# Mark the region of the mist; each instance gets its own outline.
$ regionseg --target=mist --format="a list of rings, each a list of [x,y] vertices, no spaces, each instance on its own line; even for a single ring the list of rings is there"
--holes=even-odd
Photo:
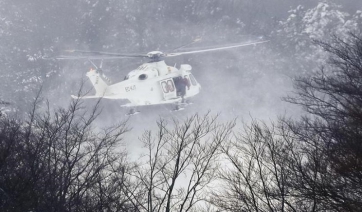
[[[194,49],[260,40],[270,40],[268,43],[222,51],[187,55],[164,60],[169,65],[178,67],[182,64],[190,64],[194,75],[202,87],[201,93],[192,99],[193,104],[181,111],[173,112],[171,105],[162,105],[137,108],[142,112],[132,117],[125,116],[129,109],[120,107],[122,100],[101,100],[102,111],[97,122],[101,128],[127,118],[132,129],[127,145],[131,152],[136,151],[140,146],[137,139],[145,129],[153,129],[160,118],[171,119],[181,119],[196,113],[203,114],[209,111],[214,114],[219,114],[221,120],[229,120],[237,118],[242,122],[248,122],[253,119],[273,122],[279,116],[298,117],[301,113],[301,109],[282,100],[283,97],[293,94],[293,81],[296,77],[311,73],[320,67],[319,59],[325,58],[322,52],[312,44],[312,39],[328,40],[334,33],[340,35],[360,28],[362,17],[358,8],[362,8],[361,2],[356,0],[344,1],[273,0],[269,1],[254,0],[234,1],[179,1],[163,0],[147,1],[83,0],[75,1],[37,0],[33,1],[19,0],[1,0],[0,5],[0,55],[2,84],[0,98],[4,101],[10,102],[12,106],[4,106],[2,110],[24,113],[30,104],[36,92],[41,88],[43,98],[48,100],[52,108],[65,107],[71,101],[70,94],[77,94],[82,84],[82,89],[92,95],[94,91],[85,74],[92,66],[88,61],[82,60],[59,61],[51,58],[63,54],[63,50],[72,49],[126,53],[146,53],[154,50],[169,51],[199,37],[203,38],[200,42],[189,47]],[[130,59],[104,60],[104,73],[114,82],[121,81],[129,72],[148,60]],[[91,107],[97,100],[85,100],[84,104]]]

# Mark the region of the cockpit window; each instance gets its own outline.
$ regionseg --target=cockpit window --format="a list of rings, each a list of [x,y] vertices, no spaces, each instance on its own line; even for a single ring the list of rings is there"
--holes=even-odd
[[[196,86],[197,84],[196,80],[192,74],[190,74],[190,77],[192,85]]]
[[[143,74],[139,75],[138,79],[139,77],[139,80],[143,80],[147,79],[147,75],[146,74]]]
[[[128,80],[129,79],[129,75],[126,75],[124,78],[124,80]]]
[[[158,76],[159,76],[159,72],[158,69],[154,68],[150,69],[153,71],[155,77]]]

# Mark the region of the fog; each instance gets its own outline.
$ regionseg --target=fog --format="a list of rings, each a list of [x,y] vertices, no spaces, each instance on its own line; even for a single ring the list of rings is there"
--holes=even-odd
[[[42,59],[46,57],[51,58],[63,54],[65,49],[75,49],[127,53],[146,53],[154,50],[169,51],[198,37],[203,38],[200,42],[191,46],[193,49],[259,40],[271,40],[263,44],[220,51],[186,55],[164,60],[167,64],[178,67],[182,64],[189,64],[193,67],[192,72],[202,87],[201,93],[192,99],[193,104],[181,111],[172,112],[172,106],[166,105],[143,107],[138,108],[142,113],[130,117],[126,116],[128,109],[120,107],[122,100],[101,100],[102,111],[97,122],[100,128],[129,118],[129,125],[132,129],[126,144],[131,152],[135,152],[140,146],[137,138],[144,129],[154,129],[158,119],[182,119],[195,113],[204,114],[209,111],[220,116],[220,122],[236,118],[246,123],[253,119],[265,121],[275,121],[278,116],[298,117],[301,113],[301,109],[282,100],[286,95],[293,95],[293,81],[296,77],[311,73],[322,66],[318,59],[326,56],[312,44],[312,39],[328,40],[333,33],[340,35],[347,32],[360,29],[362,2],[357,0],[342,1],[286,0],[199,1],[155,0],[151,1],[81,0],[76,1],[70,0],[59,1],[53,0],[0,0],[0,55],[2,84],[0,99],[11,103],[11,106],[3,106],[1,110],[12,111],[21,114],[27,110],[36,92],[41,88],[44,99],[48,99],[52,108],[66,107],[71,100],[70,95],[77,93],[81,86],[92,95],[94,91],[84,74],[93,66],[84,60],[59,61],[54,59]],[[135,59],[104,60],[104,73],[115,82],[122,80],[127,73],[148,60]],[[85,100],[84,104],[90,106],[95,104],[96,100]],[[101,61],[94,61],[97,65]]]

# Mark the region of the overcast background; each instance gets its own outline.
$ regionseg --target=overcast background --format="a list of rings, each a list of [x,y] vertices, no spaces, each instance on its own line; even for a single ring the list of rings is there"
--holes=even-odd
[[[136,142],[137,138],[144,129],[152,129],[159,117],[180,119],[195,113],[203,114],[208,111],[219,113],[222,120],[229,120],[236,117],[246,122],[253,118],[259,120],[272,121],[278,116],[298,117],[300,109],[281,100],[283,96],[292,95],[294,77],[309,74],[318,69],[326,55],[311,43],[313,39],[328,41],[333,34],[343,37],[347,32],[361,29],[362,15],[362,0],[326,0],[322,1],[312,0],[170,0],[76,0],[0,0],[0,74],[1,78],[0,91],[0,99],[12,103],[7,106],[2,106],[1,111],[25,114],[37,91],[42,87],[43,97],[49,100],[52,108],[67,106],[71,100],[70,95],[77,92],[82,81],[85,81],[85,89],[92,89],[84,74],[92,67],[86,60],[68,61],[46,60],[41,58],[61,55],[65,49],[77,49],[126,53],[144,53],[155,50],[167,51],[200,37],[202,41],[190,47],[197,48],[266,39],[269,43],[224,51],[187,55],[165,60],[170,65],[190,64],[193,68],[193,74],[202,86],[202,92],[193,99],[194,104],[179,112],[170,112],[171,107],[164,105],[139,108],[143,113],[130,117],[129,125],[133,128],[130,143]],[[147,61],[136,59],[121,59],[104,61],[104,73],[115,82],[122,80],[127,73]],[[128,109],[118,107],[122,102],[115,100],[102,100],[103,112],[97,122],[99,126],[109,125],[124,119]],[[93,105],[95,100],[87,100],[85,105]]]

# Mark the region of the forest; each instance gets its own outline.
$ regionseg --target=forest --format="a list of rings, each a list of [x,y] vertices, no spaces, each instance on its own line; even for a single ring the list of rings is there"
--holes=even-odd
[[[362,2],[355,0],[252,0],[154,0],[150,1],[108,0],[32,0],[0,0],[0,124],[0,211],[224,211],[362,211]],[[269,39],[268,43],[212,53],[182,56],[165,60],[170,65],[191,64],[195,76],[202,86],[202,92],[193,99],[194,104],[182,111],[171,112],[167,105],[143,107],[140,114],[128,117],[119,100],[93,99],[71,99],[70,94],[94,92],[85,74],[93,65],[86,60],[61,61],[54,58],[68,49],[125,53],[144,53],[155,50],[168,51],[196,39],[202,40],[191,48],[197,48]],[[104,73],[114,82],[122,81],[127,73],[148,61],[141,59],[104,60]]]

